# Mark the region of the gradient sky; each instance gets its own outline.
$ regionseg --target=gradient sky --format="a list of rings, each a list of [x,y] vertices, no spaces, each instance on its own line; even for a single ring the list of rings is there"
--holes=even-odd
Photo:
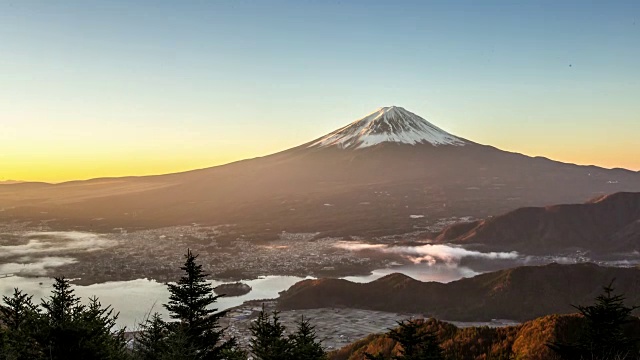
[[[0,0],[0,181],[10,179],[56,181],[97,177],[164,173],[211,166],[249,157],[261,156],[307,142],[382,107],[398,104],[456,135],[509,150],[571,162],[640,170],[640,1],[628,1],[316,1],[60,1]]]

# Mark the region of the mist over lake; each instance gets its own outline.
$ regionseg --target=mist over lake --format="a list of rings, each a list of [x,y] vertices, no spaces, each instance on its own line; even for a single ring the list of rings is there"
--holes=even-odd
[[[522,265],[537,265],[555,262],[569,264],[579,262],[578,258],[567,256],[534,257],[514,252],[484,252],[446,244],[424,244],[412,246],[337,241],[332,245],[336,248],[352,252],[358,256],[370,256],[376,253],[404,259],[404,263],[393,262],[382,268],[374,269],[368,274],[341,277],[346,280],[361,283],[370,282],[393,273],[401,273],[421,281],[432,281],[445,283],[475,276],[482,273]],[[79,261],[76,256],[108,249],[119,243],[111,236],[85,232],[28,231],[8,234],[0,234],[0,274],[12,273],[17,276],[0,278],[0,295],[10,295],[15,287],[33,295],[38,302],[49,296],[53,280],[45,275],[59,267]],[[75,293],[85,301],[92,296],[97,296],[103,304],[110,305],[120,313],[118,325],[133,329],[151,313],[157,312],[167,317],[167,313],[162,304],[168,302],[168,292],[165,284],[149,278],[140,278],[126,281],[110,281],[86,285],[74,285]],[[278,294],[300,281],[312,277],[267,275],[256,279],[242,280],[253,289],[247,294],[236,297],[221,297],[215,305],[221,310],[237,306],[249,300],[278,298]],[[627,260],[618,260],[610,264],[616,266],[632,266],[638,262]],[[211,280],[211,285],[216,286],[227,282],[220,280]],[[199,258],[206,262],[206,257]]]

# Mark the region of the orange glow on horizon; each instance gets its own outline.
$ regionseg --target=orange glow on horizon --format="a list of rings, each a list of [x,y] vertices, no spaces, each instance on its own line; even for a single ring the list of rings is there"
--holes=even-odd
[[[53,162],[45,158],[38,158],[1,164],[3,169],[0,173],[0,182],[9,180],[30,181],[38,181],[54,183],[77,180],[85,180],[95,178],[158,175],[181,172],[221,165],[244,159],[246,157],[228,155],[202,157],[179,157],[153,158],[149,157],[123,158],[72,159],[62,162]]]
[[[217,166],[227,164],[235,161],[267,155],[279,151],[272,149],[262,154],[246,152],[223,152],[200,153],[198,157],[182,153],[178,154],[164,154],[160,156],[156,154],[143,154],[135,157],[127,156],[121,153],[111,156],[107,154],[78,156],[71,158],[67,157],[64,161],[52,161],[50,156],[30,156],[21,160],[0,158],[0,181],[12,180],[29,181],[41,181],[55,183],[76,180],[82,180],[105,177],[141,176],[167,174]],[[633,152],[625,152],[618,148],[612,149],[602,149],[592,148],[588,151],[579,148],[554,150],[550,149],[543,151],[532,146],[525,149],[516,149],[510,146],[504,146],[504,150],[522,153],[531,156],[541,156],[558,161],[583,165],[593,165],[609,168],[623,168],[635,171],[640,170],[640,159],[634,156]]]

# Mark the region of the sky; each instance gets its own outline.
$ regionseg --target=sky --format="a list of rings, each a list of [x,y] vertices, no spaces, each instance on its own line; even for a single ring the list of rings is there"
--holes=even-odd
[[[0,181],[12,179],[54,182],[108,176],[159,174],[206,167],[280,151],[314,139],[385,106],[400,105],[459,137],[499,148],[569,162],[640,170],[640,2],[636,1],[262,1],[120,1],[70,0],[64,1],[0,0]]]

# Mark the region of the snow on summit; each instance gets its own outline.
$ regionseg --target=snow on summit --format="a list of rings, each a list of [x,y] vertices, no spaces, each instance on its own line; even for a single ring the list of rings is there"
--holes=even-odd
[[[406,110],[401,107],[391,106],[381,108],[370,114],[311,143],[308,147],[323,147],[336,146],[342,148],[350,148],[355,149],[364,148],[386,142],[398,143],[415,145],[428,143],[435,146],[445,145],[462,146],[466,144],[464,140],[446,132],[419,116]]]

